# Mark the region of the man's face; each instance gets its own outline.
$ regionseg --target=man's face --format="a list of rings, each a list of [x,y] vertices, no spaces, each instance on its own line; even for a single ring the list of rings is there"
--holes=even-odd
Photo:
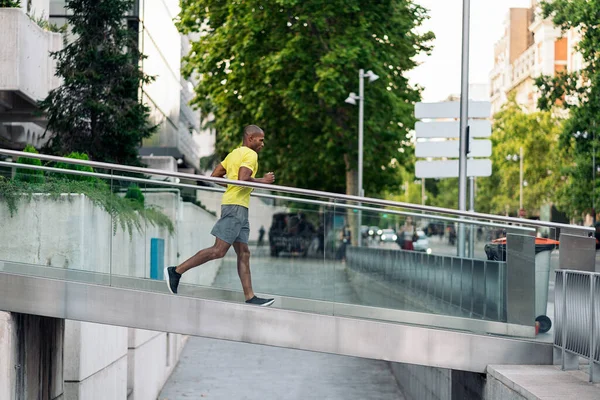
[[[250,137],[250,145],[249,147],[256,152],[260,152],[264,146],[264,133],[256,133]]]

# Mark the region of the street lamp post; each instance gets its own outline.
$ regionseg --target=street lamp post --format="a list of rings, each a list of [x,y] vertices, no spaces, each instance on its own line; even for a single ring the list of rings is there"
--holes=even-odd
[[[524,148],[520,147],[519,161],[520,165],[520,204],[519,212],[520,214],[522,209],[523,211],[523,149]]]
[[[351,92],[345,102],[356,106],[356,100],[358,100],[359,110],[358,133],[358,197],[364,197],[363,182],[363,145],[364,123],[364,79],[368,78],[369,82],[373,82],[380,78],[370,70],[365,73],[363,69],[359,69],[359,93],[358,97],[354,92]],[[361,224],[362,214],[361,210],[358,210],[358,218],[357,241],[359,248],[361,245]]]

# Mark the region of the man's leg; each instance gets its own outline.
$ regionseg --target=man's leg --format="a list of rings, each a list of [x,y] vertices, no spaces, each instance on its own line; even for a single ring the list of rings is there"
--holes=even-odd
[[[231,245],[228,243],[216,237],[215,243],[213,246],[202,250],[198,252],[193,256],[176,267],[176,273],[182,274],[191,269],[212,260],[224,257]]]
[[[255,296],[252,287],[250,265],[250,252],[247,243],[239,242],[234,242],[233,245],[237,255],[237,265],[238,273],[244,293],[245,298],[247,303],[262,306],[271,306],[274,302],[273,298],[264,299],[266,298],[260,298]]]
[[[254,293],[252,287],[250,265],[250,252],[247,244],[240,242],[234,242],[233,246],[237,255],[237,265],[238,275],[240,279],[244,293],[245,299],[248,300],[252,299],[254,297]]]
[[[231,245],[223,240],[216,237],[215,243],[212,247],[204,249],[200,251],[180,265],[176,267],[167,267],[164,271],[166,281],[170,292],[176,294],[180,279],[182,274],[188,270],[212,260],[224,257]]]

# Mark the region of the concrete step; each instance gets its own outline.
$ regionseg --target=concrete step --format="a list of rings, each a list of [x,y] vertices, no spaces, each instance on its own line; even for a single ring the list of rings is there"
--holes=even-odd
[[[585,372],[586,366],[582,366],[580,370],[572,371],[562,371],[559,366],[523,365],[490,365],[487,369],[487,380],[484,399],[489,400],[512,399],[543,400],[565,400],[569,399],[584,400],[595,400],[600,399],[600,384],[593,384],[589,382],[589,375]]]

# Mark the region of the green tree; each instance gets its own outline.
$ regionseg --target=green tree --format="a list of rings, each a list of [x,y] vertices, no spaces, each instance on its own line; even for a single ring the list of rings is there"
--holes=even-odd
[[[427,17],[425,9],[408,0],[391,0],[372,2],[353,0],[298,0],[256,1],[182,0],[179,28],[185,34],[200,33],[185,61],[184,74],[200,79],[194,103],[200,107],[213,106],[218,134],[217,150],[220,157],[241,143],[241,132],[244,125],[255,122],[266,131],[266,146],[261,155],[261,171],[276,170],[278,184],[357,194],[358,109],[344,102],[350,92],[358,92],[358,69],[372,70],[380,76],[380,80],[365,86],[364,188],[367,195],[376,195],[387,189],[396,190],[402,181],[398,170],[412,152],[407,136],[414,126],[414,103],[420,99],[420,90],[409,85],[404,73],[415,67],[414,55],[431,50],[428,42],[434,38],[432,33],[419,34],[415,31]]]
[[[435,195],[433,199],[430,204],[439,207],[445,208],[458,209],[458,178],[444,178],[446,179],[433,180],[429,179],[428,181],[435,182]]]
[[[55,168],[89,172],[91,173],[95,172],[93,168],[88,166],[62,162],[58,162],[60,163],[56,163]],[[97,178],[90,176],[81,175],[65,174],[55,174],[54,177],[70,180],[78,181],[97,182]],[[88,161],[89,159],[87,154],[83,153],[72,152],[64,157],[74,159],[80,160],[84,160]]]
[[[565,212],[572,216],[588,212],[595,207],[592,200],[598,198],[598,186],[593,185],[595,173],[592,163],[598,144],[599,136],[597,127],[600,113],[600,54],[597,50],[600,45],[600,32],[597,28],[600,2],[581,0],[556,0],[541,3],[543,17],[552,19],[553,23],[564,32],[573,29],[580,33],[581,39],[576,48],[581,54],[585,63],[583,69],[571,72],[563,71],[552,77],[543,75],[535,81],[542,94],[538,104],[541,109],[550,110],[561,108],[569,110],[569,116],[563,126],[560,136],[561,148],[571,157],[573,162],[565,165],[566,184],[560,195],[560,202]]]
[[[130,200],[142,206],[144,205],[145,201],[145,197],[142,192],[138,185],[132,184],[134,185],[129,186],[126,193],[125,198]]]
[[[524,180],[527,184],[523,191],[523,206],[529,216],[538,214],[541,206],[549,202],[558,202],[564,187],[563,164],[567,162],[559,147],[558,137],[561,131],[561,123],[548,112],[525,113],[512,95],[509,100],[494,117],[492,140],[493,152],[492,156],[493,170],[491,177],[477,179],[478,185],[475,210],[488,213],[517,215],[519,207],[520,187],[520,164],[518,156],[523,147],[523,170]],[[506,159],[510,155],[516,156],[514,158]]]
[[[17,168],[15,178],[17,181],[21,181],[33,183],[43,183],[45,180],[44,171],[40,170],[36,170],[20,168]],[[19,157],[17,160],[17,164],[23,164],[37,166],[42,166],[42,162],[38,159],[25,157]],[[38,154],[38,151],[31,145],[27,145],[23,150],[23,152],[35,154]]]
[[[10,8],[16,8],[20,7],[20,1],[18,0],[0,0],[0,8],[5,8],[3,7]]]
[[[47,113],[48,123],[47,131],[50,135],[50,140],[45,150],[57,154],[68,154],[72,152],[86,153],[94,160],[124,164],[139,165],[138,148],[143,138],[149,137],[157,128],[149,123],[149,108],[140,102],[139,96],[141,85],[149,83],[152,79],[141,71],[140,63],[144,56],[139,52],[136,39],[138,34],[137,30],[129,29],[122,18],[133,5],[133,0],[68,0],[66,5],[73,14],[69,19],[74,40],[63,49],[51,55],[57,60],[57,75],[63,79],[63,84],[50,92],[47,98],[41,102],[41,108]]]

